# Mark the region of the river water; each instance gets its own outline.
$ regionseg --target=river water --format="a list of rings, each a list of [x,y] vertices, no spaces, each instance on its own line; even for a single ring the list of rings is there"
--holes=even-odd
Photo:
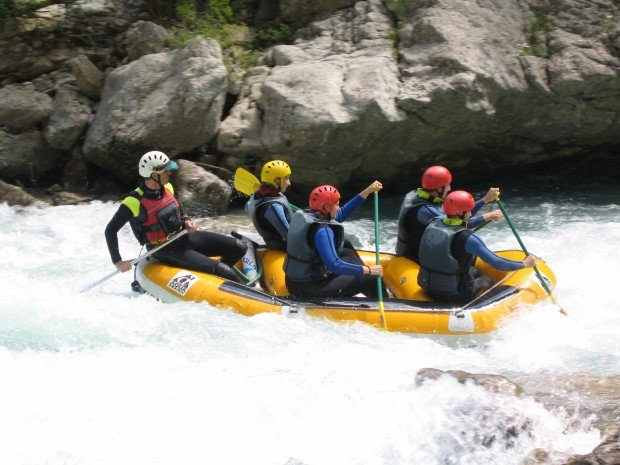
[[[250,318],[204,305],[185,303],[167,305],[130,291],[131,276],[122,274],[83,295],[78,289],[113,271],[102,232],[118,205],[103,202],[43,209],[15,209],[0,204],[1,301],[0,312],[0,464],[174,465],[217,464],[288,465],[517,464],[543,450],[548,464],[562,464],[569,455],[589,452],[602,440],[602,424],[617,421],[617,392],[595,389],[620,375],[620,312],[617,294],[620,269],[620,188],[616,185],[555,186],[555,180],[539,177],[535,194],[523,186],[504,187],[503,201],[529,250],[547,261],[558,277],[558,300],[570,315],[566,318],[550,302],[527,308],[493,334],[476,337],[441,337],[387,333],[362,324],[340,324],[312,318],[263,315]],[[526,388],[521,397],[502,396],[446,377],[416,385],[415,374],[424,367],[503,375]],[[373,229],[371,201],[346,227],[358,246],[373,248]],[[399,198],[382,201],[381,249],[393,251]],[[223,217],[200,219],[202,226],[224,231],[252,232],[247,218],[240,210]],[[519,248],[505,221],[479,232],[493,249]],[[132,258],[140,251],[127,227],[119,235],[124,258]],[[501,433],[513,424],[527,431],[509,438]]]

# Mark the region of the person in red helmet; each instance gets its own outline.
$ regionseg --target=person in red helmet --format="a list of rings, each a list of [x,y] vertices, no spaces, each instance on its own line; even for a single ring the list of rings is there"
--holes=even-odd
[[[535,266],[535,257],[529,254],[522,262],[504,259],[490,251],[479,236],[467,226],[476,202],[471,194],[465,191],[453,191],[446,196],[443,206],[446,217],[433,219],[422,235],[419,249],[420,271],[418,275],[418,284],[429,296],[436,300],[463,303],[470,301],[480,292],[489,288],[492,284],[491,278],[481,274],[479,270],[473,266],[477,257],[498,270],[511,271]]]
[[[421,187],[406,194],[400,209],[398,225],[398,232],[396,248],[396,255],[405,257],[419,263],[418,252],[420,241],[424,230],[433,219],[445,216],[440,210],[443,200],[450,191],[452,179],[452,175],[448,169],[442,166],[431,166],[423,174]],[[471,219],[469,223],[470,228],[475,228],[488,221],[496,221],[504,217],[499,209]],[[477,201],[472,211],[474,215],[486,204],[496,199],[499,194],[499,188],[490,188],[486,195]]]
[[[345,246],[344,229],[340,223],[349,218],[362,204],[369,195],[380,190],[383,184],[376,181],[340,208],[340,195],[337,189],[330,185],[319,186],[312,191],[309,197],[310,210],[298,211],[293,215],[287,238],[287,256],[284,266],[287,288],[294,296],[309,297],[349,297],[361,293],[368,297],[377,297],[376,276],[382,276],[383,272],[381,265],[365,266],[362,260],[354,249]]]

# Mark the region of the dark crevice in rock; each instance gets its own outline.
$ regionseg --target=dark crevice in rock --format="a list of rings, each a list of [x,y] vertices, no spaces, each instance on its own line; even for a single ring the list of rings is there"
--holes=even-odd
[[[222,121],[226,119],[229,115],[232,109],[237,102],[238,100],[238,95],[233,94],[231,93],[227,93],[225,99],[225,101],[222,112],[222,115],[220,119]]]

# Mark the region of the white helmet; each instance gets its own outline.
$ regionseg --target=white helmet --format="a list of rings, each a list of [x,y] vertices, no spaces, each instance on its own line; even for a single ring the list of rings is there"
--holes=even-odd
[[[159,173],[166,170],[175,170],[179,168],[176,162],[170,160],[168,156],[162,152],[158,151],[151,151],[144,154],[139,161],[139,173],[142,178],[150,178],[152,173]]]

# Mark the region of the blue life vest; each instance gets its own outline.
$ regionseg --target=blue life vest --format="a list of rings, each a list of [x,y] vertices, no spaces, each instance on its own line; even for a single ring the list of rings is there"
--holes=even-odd
[[[275,229],[264,217],[265,208],[269,205],[275,203],[279,203],[283,206],[286,219],[290,224],[293,211],[285,195],[280,192],[278,196],[261,196],[257,190],[250,198],[246,204],[246,210],[251,216],[254,227],[264,240],[267,247],[271,249],[280,250],[286,250],[286,242]]]
[[[427,226],[420,223],[417,219],[418,210],[425,205],[437,206],[441,205],[442,199],[433,195],[422,189],[417,189],[407,193],[400,207],[398,226],[398,233],[396,247],[395,251],[397,256],[403,256],[419,263],[418,257],[421,238]],[[410,215],[414,218],[415,227],[411,230],[406,227],[411,224],[407,219]]]
[[[454,226],[445,223],[444,219],[436,218],[428,225],[422,236],[419,250],[420,270],[418,276],[418,284],[426,293],[435,298],[439,299],[443,298],[452,300],[461,297],[470,279],[470,267],[474,264],[476,257],[465,251],[465,241],[474,232],[463,225]]]
[[[287,255],[284,265],[284,269],[287,279],[298,282],[317,282],[329,278],[329,271],[322,261],[316,249],[313,239],[318,228],[327,227],[333,230],[336,251],[340,254],[344,245],[344,227],[336,221],[316,217],[311,211],[299,211],[293,214],[287,238]]]

